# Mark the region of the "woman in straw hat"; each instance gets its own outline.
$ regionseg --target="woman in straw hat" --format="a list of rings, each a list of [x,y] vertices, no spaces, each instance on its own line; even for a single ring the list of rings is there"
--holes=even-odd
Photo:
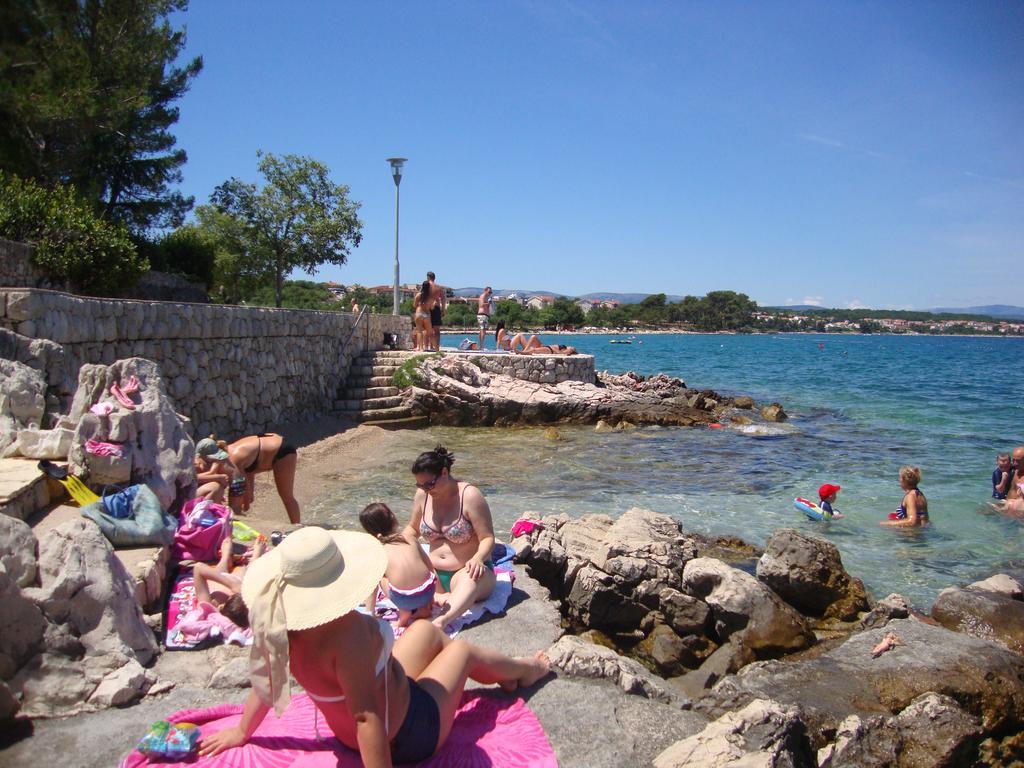
[[[242,586],[242,596],[249,609],[254,638],[251,657],[252,688],[239,724],[203,739],[200,754],[207,757],[246,743],[272,707],[280,715],[290,702],[289,667],[337,738],[348,747],[358,750],[367,768],[428,759],[444,742],[450,732],[467,678],[512,690],[533,684],[549,672],[549,659],[539,651],[534,658],[514,658],[458,640],[451,640],[429,621],[415,621],[396,642],[388,623],[355,610],[376,587],[388,562],[382,544],[368,534],[307,527],[290,534],[276,549],[251,563]]]

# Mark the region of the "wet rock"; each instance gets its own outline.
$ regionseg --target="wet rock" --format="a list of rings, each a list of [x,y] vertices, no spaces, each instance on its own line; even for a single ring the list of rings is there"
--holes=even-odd
[[[974,589],[963,589],[952,587],[941,592],[932,607],[931,616],[941,625],[952,630],[995,641],[1018,653],[1024,653],[1024,602],[1000,594]]]
[[[792,529],[781,529],[772,534],[757,565],[757,577],[787,602],[805,614],[849,621],[868,608],[864,585],[859,579],[853,578],[844,569],[838,548],[830,542],[802,534]]]
[[[716,636],[724,641],[741,631],[742,642],[758,658],[770,658],[807,648],[815,642],[813,633],[806,620],[767,587],[748,574],[712,558],[698,558],[688,562],[683,572],[684,589],[688,593],[705,601],[709,606]]]
[[[738,640],[725,643],[708,656],[698,668],[679,677],[672,678],[669,682],[688,698],[697,699],[727,675],[736,672],[746,665],[755,661],[753,653]]]
[[[701,733],[678,742],[662,752],[654,760],[654,768],[721,768],[727,766],[750,768],[755,766],[801,768],[815,768],[817,764],[796,707],[783,705],[767,699],[757,699],[738,711],[726,714],[708,725]]]
[[[755,407],[755,403],[753,399],[748,396],[742,396],[736,398],[733,402],[734,407],[746,410],[750,410]]]
[[[771,422],[783,422],[789,419],[780,403],[773,403],[767,406],[766,406],[761,409],[761,414],[764,419]]]

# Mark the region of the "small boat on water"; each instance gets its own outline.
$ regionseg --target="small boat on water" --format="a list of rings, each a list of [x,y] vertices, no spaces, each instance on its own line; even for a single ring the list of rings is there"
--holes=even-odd
[[[632,340],[626,339],[613,339],[608,343],[615,344],[632,344]]]

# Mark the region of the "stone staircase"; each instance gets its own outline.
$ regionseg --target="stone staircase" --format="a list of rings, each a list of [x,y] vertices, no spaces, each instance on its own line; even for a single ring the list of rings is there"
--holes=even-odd
[[[415,416],[409,407],[403,404],[401,390],[392,384],[392,377],[399,367],[409,358],[422,353],[383,350],[365,353],[352,362],[347,380],[340,393],[340,399],[335,402],[335,409],[357,421],[389,429],[410,429],[421,428],[429,425],[429,416]]]

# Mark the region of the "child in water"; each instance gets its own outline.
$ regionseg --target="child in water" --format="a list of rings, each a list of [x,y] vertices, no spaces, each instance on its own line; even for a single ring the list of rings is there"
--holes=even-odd
[[[364,529],[384,543],[388,564],[381,585],[399,611],[398,627],[404,627],[419,618],[430,619],[434,600],[437,578],[425,553],[417,542],[404,538],[397,519],[388,506],[382,503],[370,503],[360,514],[360,521]],[[373,594],[366,604],[371,611],[375,608],[376,600]]]
[[[880,525],[907,527],[928,525],[929,520],[927,499],[918,488],[921,478],[921,471],[918,467],[905,466],[900,469],[899,475],[900,485],[905,492],[903,499],[897,511],[889,514],[889,519],[881,521]]]
[[[992,498],[1001,500],[1005,499],[1010,488],[1010,484],[1014,471],[1009,453],[1001,453],[997,455],[996,466],[992,476]]]
[[[836,509],[832,506],[836,501],[838,492],[841,490],[841,486],[827,483],[820,486],[819,491],[820,506],[826,517],[842,517],[843,515]]]

